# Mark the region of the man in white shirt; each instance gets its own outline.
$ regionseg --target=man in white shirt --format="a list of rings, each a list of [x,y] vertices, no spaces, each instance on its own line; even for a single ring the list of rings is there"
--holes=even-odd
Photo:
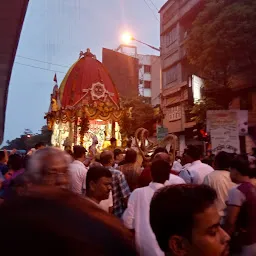
[[[73,155],[75,160],[71,163],[69,167],[70,175],[70,190],[73,192],[81,195],[86,187],[86,181],[87,169],[83,163],[85,160],[85,156],[86,150],[84,147],[80,146],[74,146],[73,151]]]
[[[179,176],[184,179],[186,183],[197,184],[202,184],[204,180],[205,176],[214,171],[214,169],[210,166],[201,162],[200,158],[201,158],[202,153],[199,147],[193,145],[189,145],[185,151],[184,153],[187,157],[191,159],[191,164],[186,170],[181,172]]]
[[[168,181],[170,172],[170,166],[168,162],[163,160],[154,160],[152,164],[151,169],[152,182],[146,187],[135,189],[132,193],[128,201],[128,207],[125,211],[123,215],[123,220],[126,227],[131,230],[135,230],[135,235],[136,245],[141,256],[164,256],[164,254],[161,250],[158,245],[154,234],[151,228],[149,221],[149,212],[151,200],[156,190],[160,189],[165,185],[169,185]]]
[[[100,203],[99,204],[102,209],[107,212],[112,214],[113,212],[113,200],[112,191],[110,191],[108,199],[100,201]]]
[[[216,206],[221,217],[224,218],[226,213],[226,203],[228,199],[228,194],[229,190],[233,188],[236,184],[232,182],[229,169],[232,158],[230,154],[226,152],[222,151],[217,154],[214,161],[214,166],[216,170],[207,175],[204,180],[204,184],[208,185],[216,191],[217,195]]]
[[[182,178],[177,175],[170,173],[169,178],[169,185],[184,184],[185,184],[185,182]],[[170,166],[169,167],[171,172],[172,168],[170,164],[171,160],[170,155],[166,154],[168,153],[161,152],[159,153],[157,153],[154,158],[154,162],[156,160],[163,160],[169,163]]]
[[[91,201],[99,207],[108,212],[109,212],[110,202],[110,194],[112,187],[112,173],[106,168],[102,166],[94,166],[96,167],[91,167],[88,171],[86,179],[86,195],[87,199]],[[105,202],[102,205],[101,202]]]
[[[179,174],[182,168],[182,166],[180,162],[176,160],[173,162],[172,170],[176,172],[178,174]]]

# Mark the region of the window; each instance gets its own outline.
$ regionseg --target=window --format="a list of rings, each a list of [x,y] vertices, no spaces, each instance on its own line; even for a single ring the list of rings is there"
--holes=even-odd
[[[173,82],[177,80],[177,66],[175,66],[171,68],[166,72],[166,84],[172,83]]]
[[[173,42],[177,40],[177,29],[175,26],[170,32],[166,34],[166,46],[168,46],[173,43]]]
[[[151,88],[151,82],[149,81],[144,81],[144,88]]]
[[[168,118],[170,122],[173,121],[181,119],[181,110],[180,106],[175,106],[168,109],[168,117],[170,118]]]
[[[151,66],[149,65],[144,65],[144,72],[147,73],[151,73]]]
[[[170,20],[171,20],[175,13],[177,13],[178,5],[171,5],[173,6],[169,7],[163,15],[163,25],[164,25]]]

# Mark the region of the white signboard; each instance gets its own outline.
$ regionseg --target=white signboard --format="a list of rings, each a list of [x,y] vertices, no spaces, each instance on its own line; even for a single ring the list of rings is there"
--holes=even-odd
[[[200,100],[201,100],[201,89],[203,86],[203,80],[199,77],[195,75],[192,75],[192,88],[194,103],[195,103]]]
[[[207,129],[210,133],[212,145],[212,150],[214,154],[219,153],[217,152],[223,151],[231,153],[240,153],[239,129],[238,116],[237,111],[227,110],[215,110],[211,111],[207,111]]]

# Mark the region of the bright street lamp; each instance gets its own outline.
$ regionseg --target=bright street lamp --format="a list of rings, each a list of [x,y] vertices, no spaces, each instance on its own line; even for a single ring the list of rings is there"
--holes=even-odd
[[[122,35],[122,40],[125,44],[129,44],[131,41],[135,41],[145,45],[157,51],[160,51],[160,48],[155,47],[139,40],[135,39],[130,33],[127,32]]]
[[[129,44],[133,39],[133,38],[130,33],[127,32],[122,35],[122,40],[125,44]]]

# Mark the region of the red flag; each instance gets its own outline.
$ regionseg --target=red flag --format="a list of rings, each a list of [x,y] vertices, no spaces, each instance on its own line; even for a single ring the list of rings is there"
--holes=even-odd
[[[56,72],[53,80],[53,81],[57,83],[57,79]]]

